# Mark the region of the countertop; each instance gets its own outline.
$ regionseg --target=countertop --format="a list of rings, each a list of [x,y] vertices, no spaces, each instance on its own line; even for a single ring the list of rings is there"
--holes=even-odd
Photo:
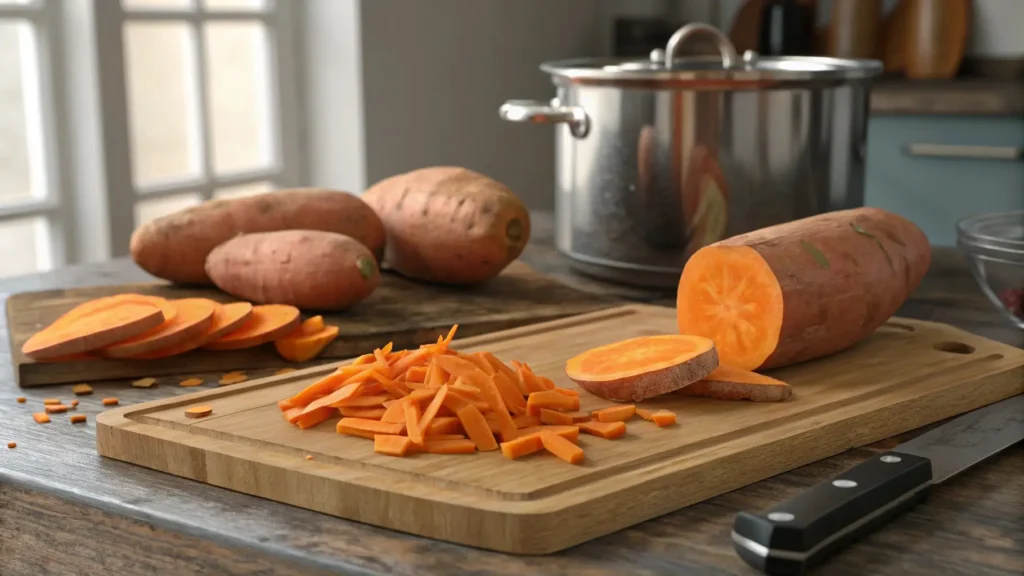
[[[870,110],[873,115],[951,115],[1024,117],[1024,78],[1005,78],[963,77],[945,80],[911,80],[903,78],[882,77],[873,84],[871,95]]]
[[[196,390],[166,384],[139,390],[124,382],[93,383],[95,394],[78,398],[89,423],[75,426],[63,421],[36,426],[28,416],[44,397],[71,398],[69,385],[20,390],[14,382],[6,342],[0,354],[0,572],[6,576],[26,574],[289,574],[586,574],[754,574],[733,552],[729,538],[732,520],[739,510],[762,510],[898,442],[896,438],[852,450],[550,556],[516,557],[410,536],[256,498],[100,457],[96,453],[94,420],[104,396],[118,396],[125,405]],[[1024,570],[1024,447],[1020,444],[934,489],[929,500],[843,552],[815,573],[860,575],[965,574],[1020,575]],[[990,307],[956,252],[937,248],[931,272],[898,314],[948,323],[1023,348],[1024,332],[1006,325]],[[536,214],[533,237],[522,260],[581,289],[644,302],[673,305],[672,294],[613,286],[573,274],[551,246],[551,215]],[[0,300],[14,292],[151,279],[126,259],[0,281]],[[28,396],[30,404],[15,403],[17,396]],[[0,335],[6,341],[6,325],[0,320]],[[19,443],[16,449],[3,448],[8,440]]]

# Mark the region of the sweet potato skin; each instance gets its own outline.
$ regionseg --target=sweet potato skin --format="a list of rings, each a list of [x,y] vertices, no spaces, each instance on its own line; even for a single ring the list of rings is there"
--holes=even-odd
[[[784,306],[783,322],[778,343],[775,350],[759,368],[766,369],[785,366],[831,354],[852,346],[875,330],[894,314],[921,282],[930,265],[931,251],[927,237],[915,224],[898,215],[872,206],[826,213],[766,228],[724,240],[715,245],[746,245],[756,250],[771,268],[782,289]]]
[[[521,254],[530,236],[530,215],[516,195],[504,185],[479,173],[464,168],[441,166],[420,169],[390,177],[375,184],[362,195],[362,199],[376,211],[388,233],[384,261],[396,271],[408,277],[429,282],[452,284],[473,284],[493,278]]]
[[[210,284],[211,280],[205,272],[205,259],[215,247],[239,234],[296,229],[319,230],[344,234],[353,238],[368,248],[378,260],[382,256],[385,239],[384,227],[374,211],[356,195],[345,192],[314,188],[297,188],[232,199],[210,201],[151,221],[136,229],[131,238],[130,249],[133,260],[142,268],[155,276],[179,283]]]
[[[216,247],[206,259],[206,272],[219,289],[242,299],[263,304],[288,304],[299,308],[330,310],[347,308],[369,296],[381,281],[375,257],[364,245],[349,237],[337,233],[311,230],[286,230],[238,236]]]

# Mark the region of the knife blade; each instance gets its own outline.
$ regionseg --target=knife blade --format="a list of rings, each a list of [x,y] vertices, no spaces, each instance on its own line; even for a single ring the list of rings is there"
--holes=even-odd
[[[924,499],[932,486],[945,480],[1024,439],[1024,393],[961,415],[915,438],[879,454],[761,514],[742,512],[737,515],[731,536],[736,552],[747,564],[770,576],[801,574],[853,540],[873,530]]]

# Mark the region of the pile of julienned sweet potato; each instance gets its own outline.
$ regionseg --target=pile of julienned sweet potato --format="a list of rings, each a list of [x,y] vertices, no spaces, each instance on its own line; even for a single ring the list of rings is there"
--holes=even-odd
[[[371,439],[376,452],[393,456],[404,456],[417,452],[457,454],[497,450],[511,460],[544,450],[573,464],[582,462],[585,455],[577,440],[581,432],[610,440],[626,433],[626,421],[636,415],[651,421],[653,426],[668,426],[676,423],[675,415],[667,410],[652,412],[629,405],[616,405],[590,413],[580,412],[580,400],[577,391],[556,387],[550,379],[534,374],[528,364],[512,361],[507,364],[489,352],[463,353],[448,348],[457,327],[453,327],[447,337],[417,349],[393,351],[391,344],[362,356],[278,403],[287,421],[304,430],[341,414],[336,427],[337,433]]]
[[[530,236],[529,213],[518,198],[503,184],[466,168],[432,167],[393,176],[373,185],[360,196],[343,192],[310,188],[283,190],[241,198],[212,201],[148,222],[133,232],[130,249],[134,262],[151,274],[180,284],[213,284],[231,295],[258,304],[288,304],[304,309],[328,310],[348,308],[369,296],[378,287],[380,260],[399,273],[416,280],[450,284],[476,283],[492,278],[520,255]]]
[[[248,302],[219,303],[205,298],[168,299],[140,294],[120,294],[87,301],[77,306],[32,336],[22,347],[22,353],[35,360],[53,362],[102,358],[153,359],[170,357],[202,347],[211,350],[233,350],[254,347],[272,342],[280,355],[287,360],[301,362],[315,358],[338,334],[338,327],[324,324],[322,317],[315,316],[302,322],[298,308],[288,305],[254,305]]]
[[[568,361],[567,374],[583,388],[599,396],[615,401],[638,401],[671,392],[720,398],[774,401],[790,398],[790,386],[753,370],[767,370],[827,356],[853,346],[888,320],[915,290],[930,266],[931,251],[926,236],[916,225],[897,215],[877,208],[862,208],[827,213],[743,234],[699,249],[687,262],[678,284],[677,305],[678,335],[645,337],[596,348]]]

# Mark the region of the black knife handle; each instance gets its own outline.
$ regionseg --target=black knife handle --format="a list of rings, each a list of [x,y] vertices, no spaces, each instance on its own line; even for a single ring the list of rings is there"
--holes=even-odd
[[[760,515],[743,512],[737,515],[732,534],[735,550],[746,563],[768,575],[798,575],[822,561],[833,552],[874,529],[925,498],[932,481],[931,463],[927,458],[891,451],[879,454],[785,502]]]

